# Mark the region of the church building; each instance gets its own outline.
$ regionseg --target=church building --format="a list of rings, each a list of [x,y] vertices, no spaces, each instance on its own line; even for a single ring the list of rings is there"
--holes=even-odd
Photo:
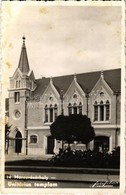
[[[35,79],[34,72],[30,69],[25,42],[25,37],[23,37],[23,42],[18,66],[10,80],[9,95],[8,99],[9,125],[11,125],[11,131],[9,135],[8,154],[33,155],[50,155],[57,152],[62,145],[61,141],[52,138],[50,132],[50,126],[52,122],[54,122],[58,115],[62,114],[66,115],[75,114],[80,114],[87,115],[90,119],[95,131],[95,139],[89,143],[89,148],[92,150],[100,146],[102,150],[112,151],[114,147],[120,146],[120,125],[121,91],[121,69],[116,69],[92,72],[54,77],[52,78],[47,78],[43,77],[39,79]],[[85,146],[81,143],[76,143],[71,147],[75,147],[78,149],[85,150]]]

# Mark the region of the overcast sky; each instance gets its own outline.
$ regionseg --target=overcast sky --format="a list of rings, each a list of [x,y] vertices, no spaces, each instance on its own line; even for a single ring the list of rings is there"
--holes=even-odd
[[[3,31],[4,35],[3,42],[3,54],[5,67],[7,71],[8,76],[12,76],[18,65],[22,43],[22,36],[26,35],[26,45],[30,68],[34,71],[36,79],[42,76],[47,77],[61,75],[79,73],[100,70],[119,68],[121,67],[121,7],[119,6],[69,6],[44,6],[39,2],[31,5],[27,5],[26,2],[3,2]]]

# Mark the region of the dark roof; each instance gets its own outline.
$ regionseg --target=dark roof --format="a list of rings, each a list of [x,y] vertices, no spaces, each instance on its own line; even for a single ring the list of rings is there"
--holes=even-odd
[[[81,87],[86,93],[88,89],[89,94],[99,79],[101,74],[101,71],[96,71],[98,72],[90,72],[86,73],[76,74],[77,81]],[[112,70],[107,70],[103,72],[104,78],[105,80],[113,91],[114,92],[119,91],[120,93],[121,87],[121,69],[114,69]],[[64,93],[64,95],[72,82],[74,78],[74,75],[65,75],[67,76],[63,76],[53,77],[52,80],[54,85],[59,93],[60,93],[62,89]],[[40,79],[37,79],[36,81],[37,87],[34,93],[37,94],[42,95],[49,83],[50,82],[50,78],[46,78],[44,77]]]

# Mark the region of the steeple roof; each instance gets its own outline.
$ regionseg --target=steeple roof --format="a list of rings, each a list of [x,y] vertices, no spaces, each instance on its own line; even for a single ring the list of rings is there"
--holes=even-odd
[[[18,67],[22,73],[23,74],[27,75],[28,74],[30,70],[29,65],[27,54],[25,43],[25,37],[24,36],[22,37],[23,41],[21,52],[20,56],[19,63]]]

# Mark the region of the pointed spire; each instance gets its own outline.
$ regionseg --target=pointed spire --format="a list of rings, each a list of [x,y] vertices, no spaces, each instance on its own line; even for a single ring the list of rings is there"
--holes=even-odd
[[[23,42],[21,51],[19,63],[18,67],[23,74],[27,75],[28,74],[30,70],[29,65],[27,54],[25,43],[25,38],[26,40],[25,36],[22,37],[23,41]]]

